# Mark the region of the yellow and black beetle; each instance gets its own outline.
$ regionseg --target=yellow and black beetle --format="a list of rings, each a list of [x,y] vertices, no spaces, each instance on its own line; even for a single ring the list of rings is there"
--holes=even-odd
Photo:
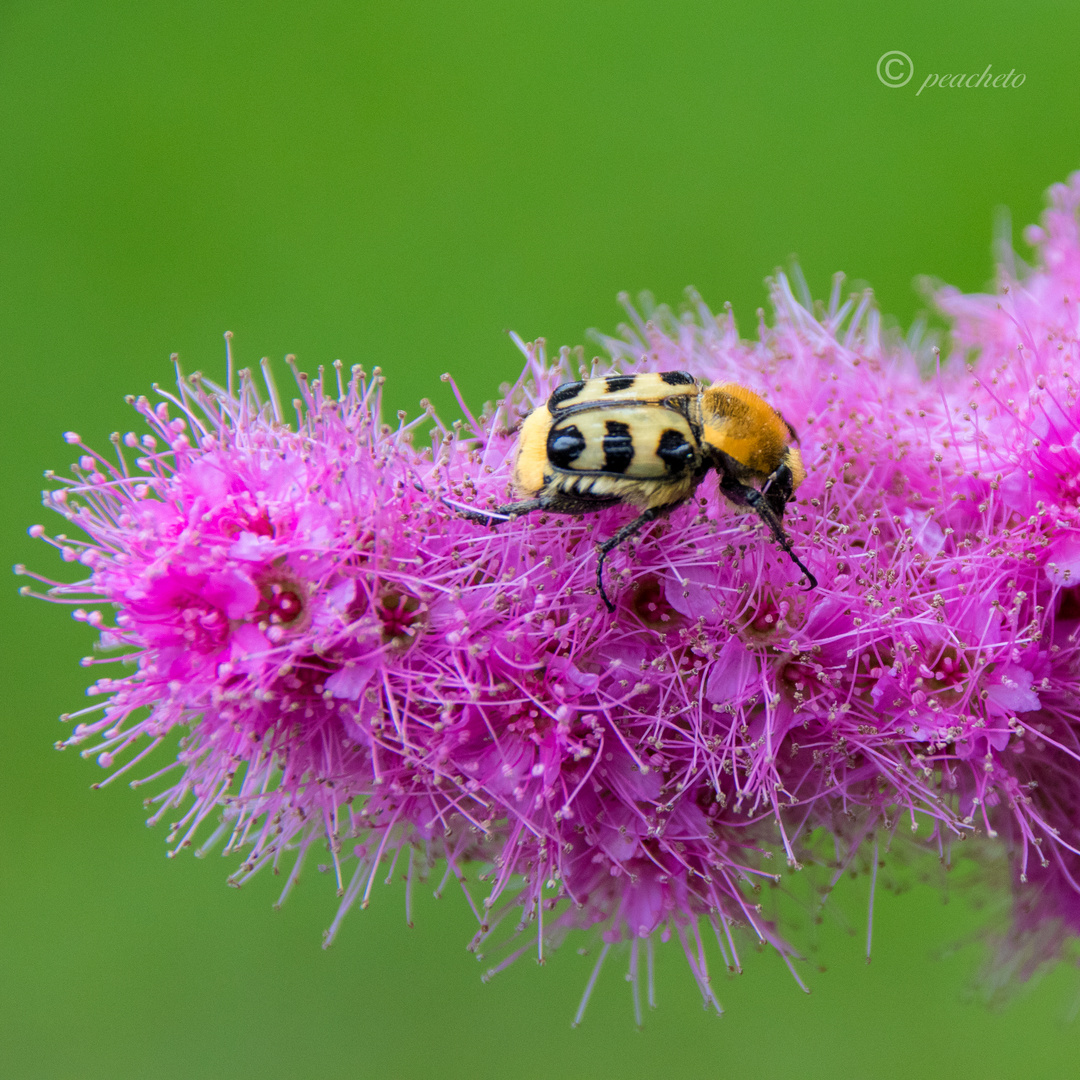
[[[561,384],[544,404],[528,415],[520,430],[512,483],[521,500],[486,513],[469,509],[466,516],[489,523],[538,510],[571,514],[594,512],[619,503],[637,506],[642,512],[599,546],[596,583],[608,610],[615,610],[603,586],[603,566],[607,554],[653,520],[689,499],[710,468],[721,471],[720,491],[733,504],[756,512],[814,589],[817,579],[795,554],[780,523],[787,503],[806,475],[792,427],[757,394],[733,382],[708,386],[682,371],[601,377]]]

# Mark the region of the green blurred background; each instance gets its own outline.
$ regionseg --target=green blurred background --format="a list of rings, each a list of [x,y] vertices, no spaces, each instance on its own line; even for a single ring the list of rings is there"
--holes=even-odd
[[[1046,187],[1080,164],[1080,8],[1066,3],[907,2],[870,9],[865,3],[500,3],[66,2],[7,0],[0,6],[0,360],[4,379],[2,561],[53,571],[57,561],[24,530],[40,519],[41,470],[71,462],[60,433],[72,427],[97,446],[132,422],[122,396],[170,379],[169,352],[179,351],[188,370],[222,371],[222,331],[232,329],[242,364],[293,352],[310,368],[338,357],[388,371],[390,406],[413,409],[424,395],[450,410],[438,373],[451,369],[477,404],[519,368],[504,329],[569,345],[619,321],[615,292],[646,288],[675,303],[692,283],[715,308],[730,299],[747,334],[765,297],[761,279],[796,253],[816,294],[826,293],[833,270],[874,285],[882,307],[906,327],[923,304],[911,281],[923,272],[973,290],[990,280],[993,211],[1007,205],[1018,226],[1037,218]],[[581,1029],[568,1026],[592,963],[570,943],[543,969],[526,960],[488,986],[464,947],[473,923],[460,896],[420,901],[415,930],[404,927],[402,888],[386,888],[325,953],[319,939],[336,906],[330,881],[311,874],[281,912],[270,910],[277,881],[229,891],[223,861],[165,860],[163,832],[143,829],[139,796],[124,787],[91,793],[97,766],[52,750],[59,712],[78,707],[88,674],[77,666],[92,637],[62,610],[16,597],[16,579],[3,591],[3,737],[0,753],[0,1072],[6,1077],[548,1077],[553,1076],[1060,1077],[1074,1075],[1080,1027],[1065,1022],[1079,985],[1061,968],[996,1014],[966,991],[981,954],[972,944],[938,958],[980,922],[970,903],[921,888],[878,898],[873,965],[862,961],[865,884],[850,882],[841,899],[854,931],[826,927],[811,997],[801,995],[775,957],[750,955],[746,975],[719,983],[725,1018],[704,1016],[676,945],[660,949],[658,1011],[636,1032],[620,959],[612,958]],[[915,91],[927,73],[983,71],[1026,73],[1022,88]],[[902,90],[883,87],[874,65],[891,48],[911,55],[916,77]]]

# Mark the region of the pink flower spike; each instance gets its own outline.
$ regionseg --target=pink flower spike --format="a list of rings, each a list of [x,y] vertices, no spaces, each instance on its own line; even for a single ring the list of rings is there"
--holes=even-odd
[[[44,501],[85,539],[30,530],[86,573],[74,584],[34,578],[101,636],[93,665],[126,662],[98,680],[67,741],[120,777],[176,729],[183,731],[176,762],[132,783],[154,783],[150,821],[169,819],[171,848],[238,855],[234,885],[267,867],[287,870],[284,899],[313,847],[327,848],[341,902],[325,940],[396,866],[406,867],[407,892],[436,865],[460,886],[480,925],[471,945],[491,975],[525,952],[542,958],[572,930],[589,930],[604,942],[581,1011],[607,958],[625,951],[638,1010],[641,940],[650,974],[653,936],[679,939],[706,1004],[719,1011],[708,964],[739,969],[738,932],[777,949],[798,979],[798,959],[784,915],[763,906],[763,889],[800,872],[823,896],[849,867],[876,873],[904,821],[921,844],[945,856],[953,840],[978,834],[1012,867],[1016,918],[999,942],[1000,969],[1028,975],[1080,931],[1080,540],[1080,406],[1077,383],[1080,175],[1052,191],[1035,267],[1022,278],[1005,268],[997,297],[938,292],[959,355],[944,359],[885,334],[869,292],[843,299],[839,277],[828,304],[817,308],[781,273],[769,284],[775,317],[752,342],[740,338],[730,312],[715,317],[692,292],[685,312],[625,301],[629,320],[588,375],[685,370],[704,380],[743,383],[778,408],[797,433],[808,474],[784,516],[792,545],[820,581],[812,592],[757,519],[725,503],[716,478],[608,558],[612,615],[595,592],[596,545],[633,517],[618,504],[588,519],[540,512],[487,526],[461,512],[505,503],[518,424],[562,382],[582,376],[582,355],[521,342],[525,370],[492,410],[469,416],[468,427],[444,424],[429,408],[418,420],[382,423],[380,372],[297,373],[294,410],[270,370],[230,372],[224,388],[193,374],[159,402],[133,402],[148,431],[114,438],[115,459],[96,455],[69,433],[81,457]]]

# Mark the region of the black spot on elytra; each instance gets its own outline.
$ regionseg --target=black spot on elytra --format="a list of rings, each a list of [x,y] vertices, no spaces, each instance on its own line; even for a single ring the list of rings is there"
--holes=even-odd
[[[557,468],[566,469],[570,468],[573,462],[585,449],[586,441],[576,426],[570,425],[557,429],[553,429],[549,435],[547,446],[547,454],[550,463]]]
[[[548,408],[550,412],[554,413],[556,407],[578,396],[584,385],[582,380],[564,383],[557,387],[548,400]]]
[[[666,429],[662,434],[657,447],[656,453],[664,462],[668,472],[675,475],[683,473],[692,465],[694,457],[694,450],[687,441],[683,433],[675,429]]]
[[[633,386],[635,380],[635,376],[609,376],[605,378],[606,388],[605,392],[612,393],[625,390]]]
[[[663,382],[671,386],[689,385],[693,384],[695,380],[688,372],[683,371],[661,372],[660,377]]]
[[[603,439],[604,461],[604,471],[621,474],[626,472],[634,458],[634,448],[629,426],[622,422],[610,420],[605,423],[606,433]]]

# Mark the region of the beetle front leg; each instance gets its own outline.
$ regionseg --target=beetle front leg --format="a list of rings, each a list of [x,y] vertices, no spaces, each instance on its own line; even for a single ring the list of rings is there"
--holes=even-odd
[[[787,504],[792,497],[794,489],[793,477],[790,467],[786,464],[781,464],[767,479],[761,494],[778,520],[782,519]]]
[[[769,500],[769,495],[764,495],[754,487],[740,483],[732,477],[725,475],[720,484],[721,490],[728,499],[737,505],[749,506],[761,519],[768,528],[776,541],[803,574],[807,581],[807,590],[816,588],[818,584],[816,577],[796,555]]]

